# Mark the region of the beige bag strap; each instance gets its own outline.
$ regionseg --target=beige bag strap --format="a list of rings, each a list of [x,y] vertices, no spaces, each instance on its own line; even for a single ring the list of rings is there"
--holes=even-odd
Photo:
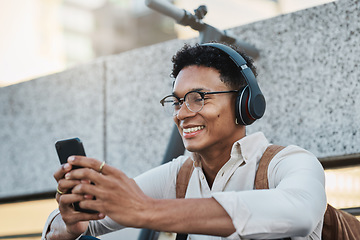
[[[177,176],[176,185],[176,198],[185,198],[185,196],[188,184],[194,168],[193,162],[191,158],[188,158],[180,168],[180,169]]]
[[[265,151],[259,162],[259,165],[256,173],[255,180],[255,189],[269,189],[268,178],[268,167],[273,157],[279,152],[286,147],[282,146],[276,145],[270,145]]]

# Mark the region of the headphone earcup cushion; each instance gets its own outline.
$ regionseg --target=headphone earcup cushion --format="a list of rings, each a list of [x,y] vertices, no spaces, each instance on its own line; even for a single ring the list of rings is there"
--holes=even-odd
[[[237,97],[236,102],[236,110],[235,108],[236,113],[236,117],[239,124],[244,125],[248,125],[252,124],[255,120],[250,116],[248,107],[249,95],[249,87],[247,86],[245,87],[244,87],[242,91],[240,91]]]

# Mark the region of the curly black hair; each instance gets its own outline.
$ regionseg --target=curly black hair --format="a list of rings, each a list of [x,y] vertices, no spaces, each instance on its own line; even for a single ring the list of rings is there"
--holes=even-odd
[[[173,67],[171,75],[174,78],[176,78],[182,69],[188,66],[194,65],[199,66],[210,67],[218,70],[220,74],[220,78],[222,82],[234,89],[240,89],[247,84],[246,83],[244,78],[235,63],[231,60],[227,54],[220,50],[216,48],[209,46],[204,46],[197,44],[193,47],[187,44],[186,44],[172,57]],[[247,63],[247,65],[252,71],[256,77],[257,75],[256,68],[253,64],[253,60],[234,46],[224,44],[229,46],[235,50],[244,58]]]

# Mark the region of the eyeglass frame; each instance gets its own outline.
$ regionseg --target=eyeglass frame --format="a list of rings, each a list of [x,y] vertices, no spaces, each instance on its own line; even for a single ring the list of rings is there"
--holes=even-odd
[[[203,109],[204,105],[205,95],[219,94],[226,93],[237,93],[240,91],[238,90],[220,91],[207,92],[203,92],[198,90],[193,90],[186,93],[183,98],[179,98],[179,97],[173,94],[165,96],[164,98],[160,100],[160,104],[161,103],[163,107],[165,107],[164,102],[166,98],[171,97],[175,97],[178,101],[180,103],[178,112],[177,110],[176,112],[174,108],[174,111],[173,116],[176,116],[184,103],[185,101],[185,104],[188,110],[195,113],[199,112]],[[185,100],[186,100],[186,96],[191,93],[192,93],[195,92],[197,93],[201,96],[202,100],[202,106],[199,111],[195,111],[191,110]]]

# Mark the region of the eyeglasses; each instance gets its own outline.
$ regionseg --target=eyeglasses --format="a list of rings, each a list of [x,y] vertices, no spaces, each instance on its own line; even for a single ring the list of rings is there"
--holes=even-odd
[[[176,96],[172,95],[169,95],[163,98],[160,102],[164,108],[166,112],[172,115],[173,116],[177,115],[184,102],[190,111],[195,113],[201,111],[204,105],[205,95],[216,94],[228,93],[239,92],[238,90],[232,90],[228,91],[221,91],[207,92],[195,91],[191,91],[185,94],[184,98],[180,98]]]

